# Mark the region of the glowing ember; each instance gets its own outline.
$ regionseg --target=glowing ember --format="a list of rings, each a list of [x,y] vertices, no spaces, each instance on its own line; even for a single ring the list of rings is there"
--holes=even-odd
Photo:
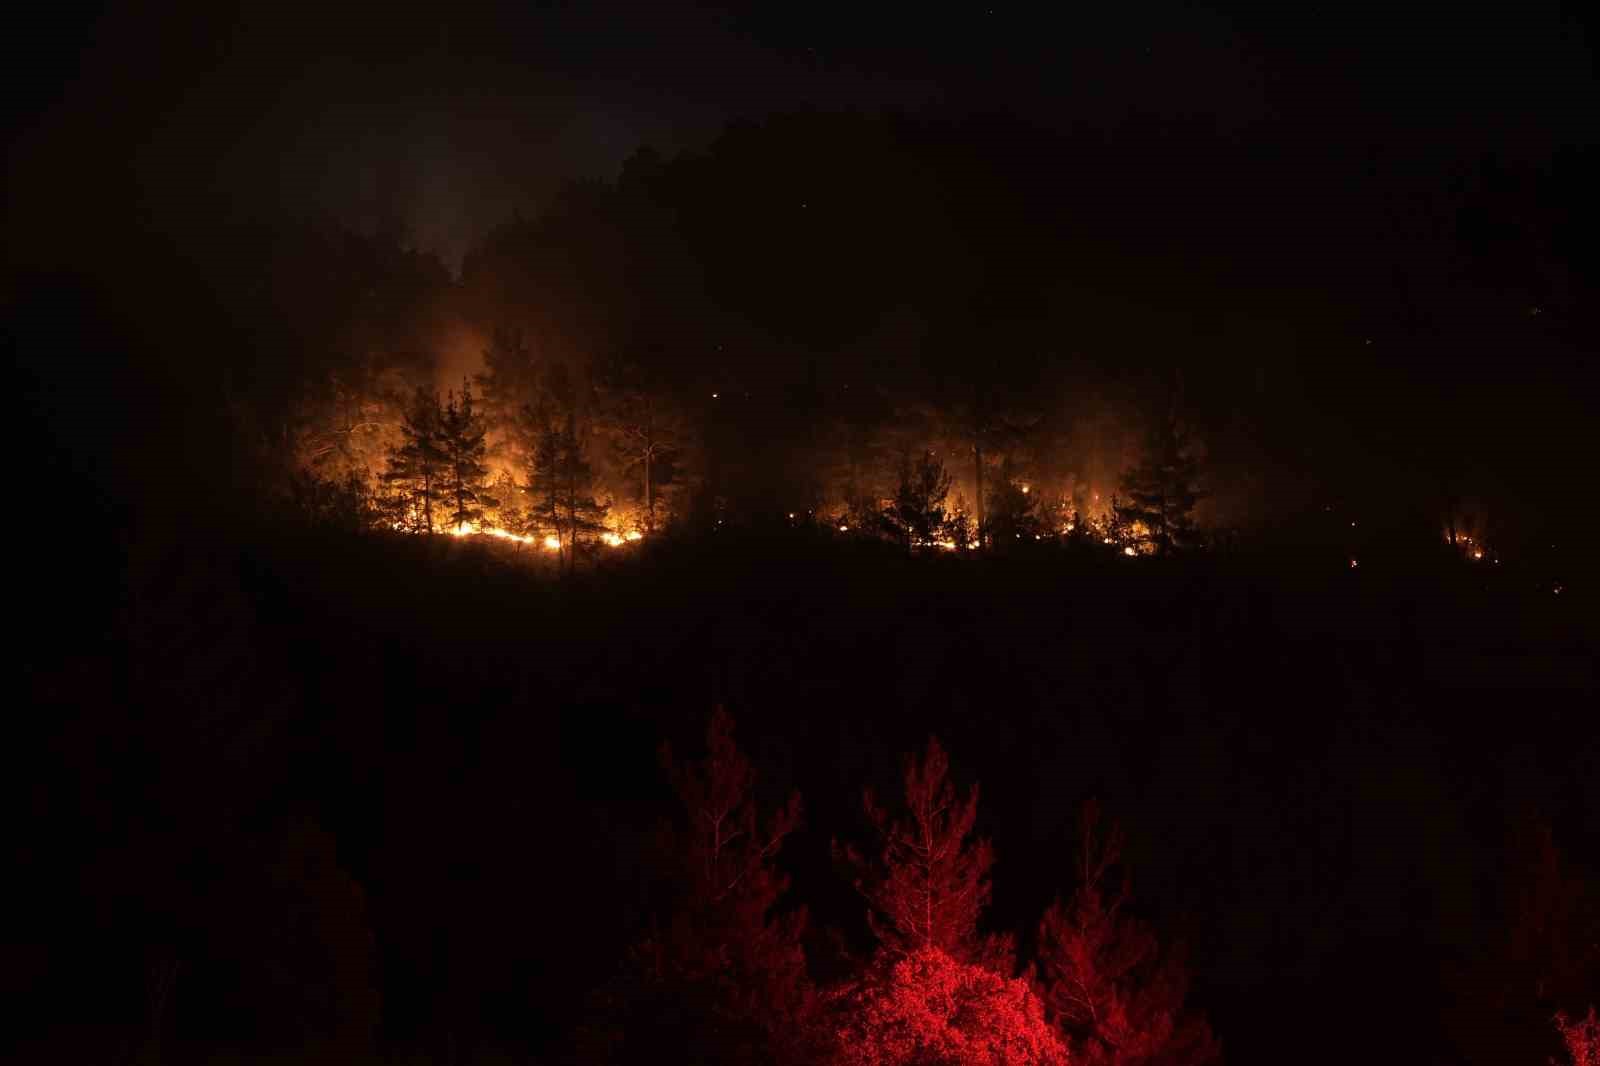
[[[1126,546],[1123,550],[1123,554],[1130,557],[1135,556],[1137,553],[1134,547],[1130,546]]]
[[[613,532],[607,532],[601,535],[602,541],[609,546],[615,547],[620,546],[625,542],[623,537]]]
[[[1472,557],[1476,560],[1482,560],[1484,553],[1480,550],[1474,550]]]
[[[1352,557],[1349,561],[1349,565],[1351,569],[1358,568],[1359,564],[1358,560]]]
[[[625,541],[634,542],[641,540],[643,537],[643,533],[638,530],[630,530],[625,536]]]
[[[561,546],[560,539],[553,535],[547,535],[543,540],[543,546],[549,550],[559,550]]]
[[[848,532],[849,528],[847,525],[841,525],[837,528],[839,532]]]
[[[1114,543],[1113,538],[1109,537],[1105,537],[1103,540],[1103,544],[1110,545]]]

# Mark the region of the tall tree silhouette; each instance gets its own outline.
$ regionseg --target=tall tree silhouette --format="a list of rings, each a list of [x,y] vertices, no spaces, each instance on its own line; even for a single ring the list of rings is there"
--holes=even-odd
[[[460,395],[452,393],[440,414],[438,425],[438,441],[443,460],[443,494],[451,508],[448,518],[449,528],[460,529],[483,520],[484,506],[493,507],[498,502],[486,495],[483,486],[489,472],[485,464],[486,450],[484,420],[474,409],[470,385],[464,381]]]
[[[1141,523],[1144,529],[1143,539],[1161,553],[1191,545],[1195,537],[1193,509],[1202,497],[1197,486],[1199,466],[1194,443],[1174,409],[1152,426],[1147,435],[1143,454],[1139,463],[1124,473],[1115,515],[1119,522],[1130,527]]]
[[[687,420],[660,383],[648,381],[642,368],[632,365],[622,365],[609,369],[601,387],[601,421],[622,461],[624,473],[634,474],[640,478],[640,504],[645,532],[654,531],[658,524],[657,508],[664,491],[674,484],[680,471],[678,461],[688,449],[691,437]]]
[[[532,501],[529,511],[531,528],[556,537],[563,562],[569,571],[575,563],[576,553],[584,537],[600,533],[607,508],[595,500],[595,477],[577,436],[575,416],[568,412],[564,424],[558,426],[546,425],[538,434],[528,488]]]
[[[987,523],[992,543],[1001,549],[1015,545],[1018,540],[1034,540],[1044,528],[1039,516],[1039,497],[1020,480],[1010,456],[1003,460],[990,485],[987,512]]]
[[[856,871],[855,885],[870,903],[869,924],[884,947],[894,954],[903,954],[934,947],[961,962],[987,960],[1003,967],[1008,945],[979,937],[978,921],[991,896],[989,874],[995,860],[992,846],[987,839],[971,839],[978,804],[978,789],[975,785],[961,797],[949,779],[949,758],[937,738],[930,738],[924,754],[906,759],[903,778],[904,810],[894,813],[877,803],[869,789],[863,795],[865,814],[880,836],[876,854],[870,858],[853,848],[835,845],[836,855]]]
[[[448,459],[440,444],[443,415],[436,390],[419,386],[413,393],[402,422],[400,443],[390,450],[383,479],[395,494],[391,500],[395,509],[396,524],[416,532],[434,533],[434,503],[440,496]]]
[[[987,484],[991,467],[998,455],[1003,460],[1020,445],[1036,418],[1002,398],[996,386],[984,378],[942,405],[948,422],[947,435],[971,450],[974,480],[975,533],[979,547],[989,546],[993,540],[988,509],[991,497]]]
[[[515,420],[522,408],[534,403],[538,389],[538,370],[531,345],[524,331],[503,327],[494,330],[490,344],[483,350],[484,369],[477,377],[486,415],[495,422],[509,423]]]
[[[908,454],[902,457],[898,482],[893,503],[883,511],[883,521],[893,536],[910,551],[918,547],[928,547],[943,536],[946,518],[945,505],[952,479],[942,463],[930,452],[924,452],[914,461]]]
[[[1120,862],[1124,839],[1117,825],[1102,826],[1098,806],[1091,801],[1082,808],[1077,888],[1069,901],[1053,903],[1041,922],[1038,947],[1038,984],[1052,1015],[1070,1045],[1075,1061],[1102,1066],[1197,1066],[1218,1060],[1219,1052],[1205,1021],[1185,1010],[1188,979],[1181,955],[1162,946],[1151,927],[1123,913],[1128,897],[1127,880],[1113,889],[1107,882]]]

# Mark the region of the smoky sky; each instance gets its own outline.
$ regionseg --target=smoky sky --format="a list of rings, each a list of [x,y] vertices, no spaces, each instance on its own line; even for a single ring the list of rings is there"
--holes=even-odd
[[[1187,126],[1221,138],[1293,136],[1359,144],[1372,139],[1560,142],[1593,139],[1594,74],[1589,33],[1573,9],[1550,4],[1224,9],[1169,2],[1109,5],[681,5],[606,1],[593,3],[401,5],[122,5],[67,15],[31,31],[27,85],[18,87],[8,199],[14,230],[57,238],[85,203],[111,205],[164,227],[279,214],[332,215],[362,227],[394,227],[451,261],[488,228],[517,211],[534,211],[565,179],[612,176],[641,143],[669,153],[703,144],[730,120],[798,110],[890,111],[943,119],[998,112],[1055,129]]]

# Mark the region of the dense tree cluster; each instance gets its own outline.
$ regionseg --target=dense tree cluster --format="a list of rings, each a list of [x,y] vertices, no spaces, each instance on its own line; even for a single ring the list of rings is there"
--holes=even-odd
[[[845,1021],[838,1032],[839,1062],[851,1066],[900,1066],[923,1063],[933,1066],[1001,1066],[1020,1063],[1029,1066],[1064,1066],[1071,1060],[1064,1042],[1046,1020],[1040,1000],[1025,980],[1004,976],[980,965],[961,963],[936,947],[921,947],[902,956],[852,990]]]
[[[437,392],[418,386],[403,414],[399,441],[390,448],[370,512],[374,520],[399,530],[422,533],[475,529],[501,506],[487,487],[490,472],[486,464],[486,427],[482,417],[475,409],[470,384],[464,382],[460,393],[451,392],[442,402]]]
[[[806,912],[784,897],[790,883],[778,871],[783,843],[801,820],[797,793],[764,817],[757,809],[758,784],[751,764],[733,741],[731,717],[719,707],[709,723],[703,760],[683,765],[664,747],[662,760],[682,809],[663,837],[671,877],[648,936],[632,948],[624,974],[596,1004],[597,1014],[585,1031],[591,1055],[600,1047],[616,1061],[644,1061],[666,1018],[697,1017],[692,1033],[678,1028],[679,1047],[698,1061],[831,1062],[869,1066],[1104,1063],[1110,1066],[1201,1066],[1219,1057],[1204,1022],[1185,1012],[1185,972],[1180,957],[1160,948],[1152,930],[1120,914],[1121,899],[1102,907],[1099,881],[1117,857],[1116,848],[1085,839],[1085,854],[1095,856],[1070,910],[1057,904],[1046,918],[1038,965],[1018,977],[1013,938],[979,929],[989,904],[993,847],[973,835],[978,789],[957,792],[946,752],[936,739],[905,764],[898,814],[882,807],[868,791],[863,805],[878,842],[869,850],[834,844],[866,900],[877,949],[843,976],[818,986],[809,974],[805,953]]]
[[[220,303],[249,336],[220,366],[221,404],[270,495],[326,516],[343,499],[381,488],[388,451],[400,445],[411,391],[474,376],[485,425],[489,482],[524,482],[539,440],[524,407],[573,423],[613,533],[804,519],[859,535],[1009,548],[1074,527],[1087,542],[1164,554],[1283,512],[1317,514],[1331,501],[1367,497],[1394,522],[1504,539],[1509,486],[1483,472],[1526,441],[1483,444],[1503,382],[1487,386],[1484,413],[1448,435],[1418,435],[1405,414],[1428,402],[1431,380],[1375,386],[1388,350],[1451,333],[1469,348],[1493,335],[1508,349],[1565,344],[1548,331],[1556,294],[1484,322],[1485,302],[1411,286],[1371,293],[1369,276],[1342,276],[1349,254],[1324,256],[1329,286],[1407,325],[1386,332],[1289,286],[1271,249],[1294,227],[1263,225],[1254,243],[1243,241],[1205,204],[1141,200],[1145,160],[1092,144],[1035,145],[1022,131],[957,131],[900,120],[811,115],[734,127],[700,151],[670,158],[641,149],[614,181],[578,183],[482,236],[455,272],[392,236],[308,227],[224,234],[214,271]],[[1388,205],[1359,204],[1325,241],[1367,240],[1391,255],[1398,243],[1367,232]],[[1468,228],[1417,235],[1416,254],[1454,261],[1478,254]],[[1337,427],[1312,408],[1317,397],[1385,409],[1381,427]],[[951,479],[940,519],[937,487],[901,476],[932,453]],[[1175,268],[1140,251],[1177,233],[1191,237],[1190,260]],[[1316,333],[1316,352],[1289,358],[1287,337]],[[1035,172],[1046,159],[1054,177],[1020,185],[1005,174]],[[1219,273],[1210,259],[1221,245],[1243,257]],[[1182,406],[1171,404],[1171,381],[1186,370]],[[1269,294],[1243,309],[1233,287]],[[1408,261],[1394,269],[1409,278],[1424,270]],[[1474,211],[1493,213],[1487,187]]]
[[[421,531],[465,524],[511,530],[531,513],[518,492],[539,460],[587,464],[593,491],[569,492],[563,520],[542,500],[543,525],[564,543],[602,522],[610,533],[790,521],[888,538],[916,551],[943,546],[1005,547],[1113,525],[1112,496],[1141,457],[1142,411],[1160,390],[1154,372],[1131,372],[1086,354],[972,359],[973,346],[1022,347],[1058,326],[1027,305],[1042,281],[969,239],[977,212],[992,213],[994,192],[958,140],[910,125],[817,117],[731,130],[703,153],[668,161],[642,151],[615,182],[572,185],[536,214],[504,223],[467,254],[457,277],[386,236],[313,232],[298,242],[250,232],[234,235],[226,287],[239,320],[292,318],[293,333],[262,333],[229,376],[230,415],[268,485],[293,484],[308,510],[327,509],[330,495],[406,496],[401,519],[376,506],[386,527]],[[466,373],[477,394],[457,401],[483,439],[438,509],[420,396]],[[859,151],[853,186],[819,163],[818,149],[843,137]],[[745,218],[752,183],[771,188],[778,217]],[[778,231],[791,239],[778,270],[750,272]],[[998,227],[1029,249],[1043,238],[1019,218]],[[858,232],[872,232],[873,254],[838,255]],[[474,479],[509,513],[466,500]],[[940,245],[942,264],[908,250]],[[585,519],[572,496],[596,501]],[[791,196],[810,215],[789,219]],[[1174,499],[1175,519],[1194,517]]]

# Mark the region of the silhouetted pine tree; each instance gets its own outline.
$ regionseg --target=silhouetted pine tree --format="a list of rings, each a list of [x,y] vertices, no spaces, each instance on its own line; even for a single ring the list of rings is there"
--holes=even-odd
[[[532,349],[526,337],[520,330],[501,328],[495,330],[490,344],[483,351],[484,369],[477,377],[485,419],[494,436],[491,449],[498,460],[519,465],[526,460],[528,442],[524,437],[521,417],[524,409],[537,404],[540,388],[539,374]]]
[[[401,426],[402,441],[390,450],[382,479],[395,494],[391,499],[396,525],[414,532],[434,533],[434,503],[440,496],[448,459],[441,445],[441,426],[443,415],[436,390],[417,387],[407,407]]]
[[[891,534],[910,551],[918,547],[928,547],[945,534],[946,513],[944,505],[953,479],[933,452],[925,452],[914,462],[908,454],[902,458],[893,504],[882,511],[882,521]]]
[[[482,521],[485,506],[495,506],[496,502],[482,490],[489,471],[484,462],[486,456],[485,427],[483,419],[474,409],[470,386],[464,381],[460,395],[451,394],[439,417],[438,443],[443,462],[442,496],[449,506],[448,528],[459,529]]]
[[[1007,457],[990,483],[987,511],[987,522],[990,543],[1001,550],[1014,546],[1020,541],[1032,541],[1042,533],[1044,527],[1038,515],[1037,498],[1019,479],[1011,460]]]
[[[1136,523],[1144,525],[1143,539],[1162,553],[1192,545],[1197,537],[1191,513],[1202,496],[1197,487],[1199,465],[1193,442],[1176,414],[1172,412],[1155,425],[1148,434],[1142,459],[1138,464],[1124,473],[1115,513],[1119,523],[1131,527]]]
[[[486,518],[494,525],[509,531],[523,531],[529,528],[529,515],[525,506],[526,492],[511,473],[502,471],[489,486],[489,496],[485,498]]]
[[[585,458],[576,430],[575,417],[569,413],[561,427],[547,425],[538,434],[531,474],[527,488],[530,496],[529,519],[531,528],[557,537],[565,565],[570,569],[575,560],[575,553],[585,536],[600,533],[607,508],[594,499],[594,472]]]
[[[692,435],[687,419],[659,382],[648,381],[643,370],[635,366],[625,365],[608,370],[601,388],[601,422],[621,460],[623,473],[636,474],[640,480],[639,498],[645,532],[653,531],[658,525],[657,509],[664,491],[675,486],[681,474],[680,461],[689,448]]]

